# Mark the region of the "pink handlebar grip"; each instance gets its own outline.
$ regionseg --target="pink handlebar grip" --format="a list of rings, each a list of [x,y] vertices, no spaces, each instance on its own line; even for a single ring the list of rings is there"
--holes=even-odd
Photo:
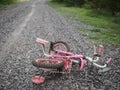
[[[99,45],[98,50],[98,55],[101,56],[103,48],[103,45]]]

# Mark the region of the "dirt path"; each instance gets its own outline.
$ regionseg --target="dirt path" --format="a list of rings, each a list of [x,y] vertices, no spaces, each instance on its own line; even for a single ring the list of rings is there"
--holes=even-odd
[[[39,73],[36,68],[32,66],[31,61],[41,56],[42,56],[42,54],[40,46],[34,40],[38,37],[51,41],[56,41],[61,40],[67,42],[71,48],[71,51],[75,53],[81,53],[86,55],[90,55],[91,52],[92,54],[92,43],[93,41],[88,39],[80,34],[81,33],[74,29],[75,23],[69,21],[64,18],[57,13],[49,6],[45,3],[45,0],[31,0],[33,1],[25,2],[26,3],[12,5],[5,8],[0,9],[0,90],[119,90],[120,88],[120,82],[119,84],[120,78],[120,65],[119,61],[120,59],[120,48],[105,48],[105,52],[110,52],[109,56],[110,55],[113,57],[114,61],[110,66],[113,68],[109,71],[101,74],[95,75],[88,75],[91,77],[87,77],[83,76],[85,71],[81,72],[81,73],[73,71],[72,72],[69,76],[69,77],[63,75],[63,76],[58,78],[52,77],[46,81],[43,85],[34,85],[31,81],[31,77],[37,73]]]

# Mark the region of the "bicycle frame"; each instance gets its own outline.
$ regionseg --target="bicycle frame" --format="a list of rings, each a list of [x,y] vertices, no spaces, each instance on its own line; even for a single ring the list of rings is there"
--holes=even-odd
[[[64,66],[66,70],[68,67],[67,63],[73,63],[73,62],[79,64],[79,68],[78,68],[78,71],[82,71],[85,65],[86,65],[86,60],[85,60],[83,55],[75,55],[69,52],[64,52],[64,51],[58,50],[57,52],[58,52],[57,54],[52,55],[49,57],[56,58],[63,61],[64,62]],[[66,55],[66,53],[67,53],[67,55],[69,54],[69,56],[61,56],[59,55],[61,52],[62,54]],[[79,59],[79,61],[74,59]],[[59,54],[58,53],[59,53]],[[71,68],[71,67],[70,68]]]

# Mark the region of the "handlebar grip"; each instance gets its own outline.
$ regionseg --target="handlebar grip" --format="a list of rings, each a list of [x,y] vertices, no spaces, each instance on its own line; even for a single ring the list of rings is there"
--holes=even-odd
[[[103,45],[99,45],[98,50],[98,55],[101,56],[103,48]]]
[[[109,58],[106,62],[106,64],[109,64],[112,60],[112,58]]]

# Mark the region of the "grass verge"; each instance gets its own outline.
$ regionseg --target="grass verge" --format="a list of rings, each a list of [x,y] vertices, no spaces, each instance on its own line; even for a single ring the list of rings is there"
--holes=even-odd
[[[28,0],[0,0],[0,7],[1,7],[11,4],[19,2],[30,1]]]
[[[3,6],[11,4],[16,2],[18,0],[1,0],[0,3],[0,7],[4,7]]]
[[[87,31],[90,32],[89,35],[85,35],[92,39],[94,39],[98,41],[100,41],[104,43],[108,43],[116,45],[120,45],[120,16],[113,16],[105,12],[103,13],[104,12],[94,11],[89,9],[74,7],[68,7],[63,3],[52,2],[49,0],[48,0],[48,4],[54,8],[58,12],[62,15],[67,16],[65,17],[72,18],[74,20],[76,20],[81,22],[87,25],[90,25],[96,27],[92,29],[87,29],[82,27],[82,28],[80,27],[76,29],[80,29],[79,30],[86,33]]]

